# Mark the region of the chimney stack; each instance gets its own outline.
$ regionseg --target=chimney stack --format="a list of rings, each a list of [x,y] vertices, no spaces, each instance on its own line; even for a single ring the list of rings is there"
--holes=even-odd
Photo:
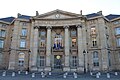
[[[22,15],[19,13],[18,12],[17,17],[20,17]]]
[[[36,10],[36,16],[40,15],[39,14],[38,10],[37,12]]]
[[[82,15],[82,10],[80,10],[80,14]]]
[[[98,13],[98,14],[102,15],[102,11],[100,11],[96,13]]]

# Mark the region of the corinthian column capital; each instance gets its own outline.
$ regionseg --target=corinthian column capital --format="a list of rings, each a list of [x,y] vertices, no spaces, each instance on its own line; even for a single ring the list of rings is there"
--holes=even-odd
[[[82,26],[83,25],[79,24],[75,26],[78,28],[82,28]]]
[[[34,26],[34,29],[38,29],[40,27],[38,26]]]
[[[65,26],[63,26],[63,28],[68,29],[70,27],[67,25]]]
[[[51,26],[46,26],[47,29],[51,29],[53,27]]]

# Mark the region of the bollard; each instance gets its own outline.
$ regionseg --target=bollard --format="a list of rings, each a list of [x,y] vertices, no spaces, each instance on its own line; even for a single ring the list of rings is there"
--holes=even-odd
[[[4,71],[2,75],[2,76],[6,76],[6,71]]]
[[[99,77],[101,74],[99,71],[98,73]]]
[[[107,74],[107,78],[110,78],[110,74],[108,72]]]
[[[45,73],[41,72],[41,76],[42,75]]]
[[[28,71],[26,71],[25,73],[27,76],[28,72]]]
[[[65,74],[66,75],[68,75],[67,71]]]
[[[45,76],[45,74],[42,74],[42,78],[46,77]]]
[[[118,74],[116,71],[115,73],[116,77]]]
[[[96,77],[97,78],[99,78],[99,74],[97,72]]]
[[[16,76],[15,75],[15,72],[12,72],[12,77]]]
[[[21,74],[21,71],[18,71],[18,74]]]
[[[93,74],[91,71],[90,73],[91,77]]]
[[[48,75],[51,75],[51,72],[49,72]]]
[[[77,74],[75,72],[74,77],[75,78],[77,78]]]
[[[64,73],[63,78],[66,78],[66,74],[65,75]]]
[[[35,77],[35,73],[32,73],[32,78]]]

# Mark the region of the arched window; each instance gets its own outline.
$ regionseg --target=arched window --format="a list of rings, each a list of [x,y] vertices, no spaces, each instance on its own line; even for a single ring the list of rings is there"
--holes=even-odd
[[[0,63],[1,65],[2,61],[3,56],[1,52],[0,53]]]
[[[19,53],[18,57],[19,63],[18,64],[19,66],[23,66],[24,64],[25,54],[21,52],[22,53]]]
[[[93,66],[99,66],[99,60],[98,53],[99,52],[95,51],[93,53]]]

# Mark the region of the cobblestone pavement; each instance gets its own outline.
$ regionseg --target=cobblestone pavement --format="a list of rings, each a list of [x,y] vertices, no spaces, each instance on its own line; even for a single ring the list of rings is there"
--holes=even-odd
[[[24,73],[26,72],[21,72],[20,74],[17,72],[15,72],[15,75],[13,71],[6,71],[4,76],[4,71],[0,71],[0,80],[120,80],[120,72],[118,72],[118,75],[115,75],[115,72],[110,72],[110,74],[109,72],[110,76],[108,76],[109,77],[111,78],[108,78],[107,79],[107,74],[105,73],[101,73],[98,77],[100,78],[96,78],[96,73],[93,73],[92,77],[89,73],[84,74],[82,73],[77,73],[77,74],[77,78],[73,78],[75,77],[74,75],[73,77],[73,72],[69,72],[67,75],[65,72],[59,72],[51,73],[51,75],[49,75],[49,73],[34,72],[30,72],[27,74]],[[45,78],[44,75],[42,78],[42,74],[45,74]],[[65,77],[67,78],[63,78],[63,76]],[[75,76],[76,74],[76,73],[74,74]]]

